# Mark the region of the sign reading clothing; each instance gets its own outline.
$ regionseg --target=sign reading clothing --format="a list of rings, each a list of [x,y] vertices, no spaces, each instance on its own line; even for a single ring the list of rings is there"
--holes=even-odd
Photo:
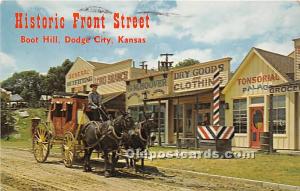
[[[221,85],[221,86],[225,86],[228,80],[229,72],[229,62],[221,62],[223,63],[203,64],[199,64],[191,66],[189,69],[180,69],[176,71],[175,70],[173,75],[174,79],[174,83],[173,88],[174,92],[180,92],[197,90],[211,88],[213,87],[213,74],[218,70],[220,71]]]

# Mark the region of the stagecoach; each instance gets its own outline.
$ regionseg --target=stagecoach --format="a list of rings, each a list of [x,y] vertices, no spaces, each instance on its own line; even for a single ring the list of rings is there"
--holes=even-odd
[[[66,167],[71,167],[76,160],[80,160],[84,155],[84,148],[81,140],[79,135],[81,127],[89,121],[87,116],[88,112],[87,105],[88,103],[86,95],[66,95],[54,96],[53,95],[47,116],[47,120],[45,122],[39,118],[32,118],[32,139],[33,153],[36,161],[42,163],[46,161],[49,154],[50,150],[54,145],[60,147],[62,154],[64,163]]]

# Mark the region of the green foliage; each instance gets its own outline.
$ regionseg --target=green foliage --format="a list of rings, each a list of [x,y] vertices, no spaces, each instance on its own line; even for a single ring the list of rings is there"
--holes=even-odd
[[[3,108],[1,108],[1,138],[4,137],[5,137],[14,131],[15,118],[13,116],[12,112],[9,110],[7,110]]]
[[[74,64],[68,59],[66,59],[61,66],[52,67],[48,70],[48,74],[47,75],[44,83],[45,83],[47,91],[45,94],[51,94],[55,92],[64,92],[65,90],[65,76],[72,66]]]
[[[189,66],[196,64],[197,64],[201,63],[197,60],[190,58],[188,59],[186,59],[177,63],[175,66],[175,68]]]
[[[28,111],[29,117],[24,118],[20,117],[17,113],[11,113],[17,120],[15,121],[15,125],[13,125],[17,128],[11,133],[10,132],[10,136],[9,140],[5,140],[7,138],[1,139],[1,145],[4,146],[11,147],[26,148],[30,148],[32,143],[31,140],[32,139],[31,134],[31,119],[34,117],[38,117],[42,119],[45,123],[47,116],[44,108],[30,108],[26,110]],[[15,134],[19,134],[18,135],[16,139]]]
[[[5,80],[1,84],[2,88],[12,92],[14,94],[19,94],[26,101],[30,103],[36,103],[37,100],[39,100],[40,96],[44,94],[49,95],[53,94],[53,92],[65,91],[65,76],[74,63],[67,59],[66,59],[61,66],[51,67],[48,71],[47,75],[42,75],[37,72],[32,70],[30,71],[25,71],[17,73]]]
[[[3,80],[2,87],[5,89],[12,92],[14,94],[19,94],[24,100],[29,101],[36,101],[38,97],[39,98],[41,90],[41,81],[40,74],[37,72],[32,70],[30,71],[25,71],[17,73],[14,73],[13,76],[4,81]]]

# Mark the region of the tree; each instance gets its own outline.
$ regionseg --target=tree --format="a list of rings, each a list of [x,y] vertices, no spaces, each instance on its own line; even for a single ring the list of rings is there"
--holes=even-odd
[[[46,86],[47,93],[44,94],[52,94],[55,92],[64,92],[65,90],[65,76],[70,69],[73,65],[73,61],[72,63],[69,59],[66,59],[61,66],[52,67],[49,69],[47,74],[44,80],[45,80],[43,86]]]
[[[65,76],[72,66],[74,64],[68,59],[66,59],[61,66],[51,67],[48,71],[47,75],[42,75],[35,71],[34,70],[15,73],[10,77],[2,82],[1,86],[5,89],[12,92],[14,94],[19,94],[26,101],[30,103],[35,103],[39,99],[41,95],[50,95],[56,92],[65,91]]]
[[[190,58],[186,59],[183,59],[185,60],[178,62],[175,66],[175,68],[188,66],[196,64],[199,64],[200,62],[200,61]]]
[[[33,70],[29,71],[25,71],[17,73],[14,73],[13,76],[7,79],[2,82],[1,86],[5,89],[12,92],[12,94],[19,94],[25,101],[33,103],[37,101],[41,94],[41,81],[40,74],[37,72]]]

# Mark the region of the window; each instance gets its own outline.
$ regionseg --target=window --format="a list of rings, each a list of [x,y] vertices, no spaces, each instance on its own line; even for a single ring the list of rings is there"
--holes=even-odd
[[[186,104],[185,107],[185,122],[186,132],[191,133],[193,128],[192,118],[193,112],[193,105],[191,104]]]
[[[220,107],[219,111],[220,119],[219,124],[224,126],[225,124],[225,108],[226,106],[224,101],[221,101],[220,103]]]
[[[285,96],[283,95],[279,96],[274,96],[273,99],[273,113],[272,111],[273,119],[273,133],[276,134],[285,134],[286,132],[286,111],[285,100]]]
[[[251,104],[259,104],[264,103],[264,97],[255,97],[251,98]]]
[[[55,110],[53,112],[53,116],[56,117],[65,117],[65,113],[66,112],[62,111],[63,105],[60,103],[56,103],[55,106]]]
[[[165,128],[165,104],[163,103],[161,104],[160,113],[160,126],[161,124],[160,131],[163,132],[164,132]],[[153,111],[155,115],[155,122],[158,126],[158,121],[159,105],[153,105]],[[153,130],[154,132],[158,132],[158,128]]]
[[[73,104],[68,104],[67,102],[67,111],[66,122],[73,120],[72,119],[72,110]]]
[[[235,129],[235,133],[247,133],[247,100],[245,99],[237,99],[233,100],[233,125]]]
[[[183,105],[174,105],[174,133],[176,133],[177,132],[177,128],[178,128],[178,132],[180,133],[184,132],[183,131]]]

